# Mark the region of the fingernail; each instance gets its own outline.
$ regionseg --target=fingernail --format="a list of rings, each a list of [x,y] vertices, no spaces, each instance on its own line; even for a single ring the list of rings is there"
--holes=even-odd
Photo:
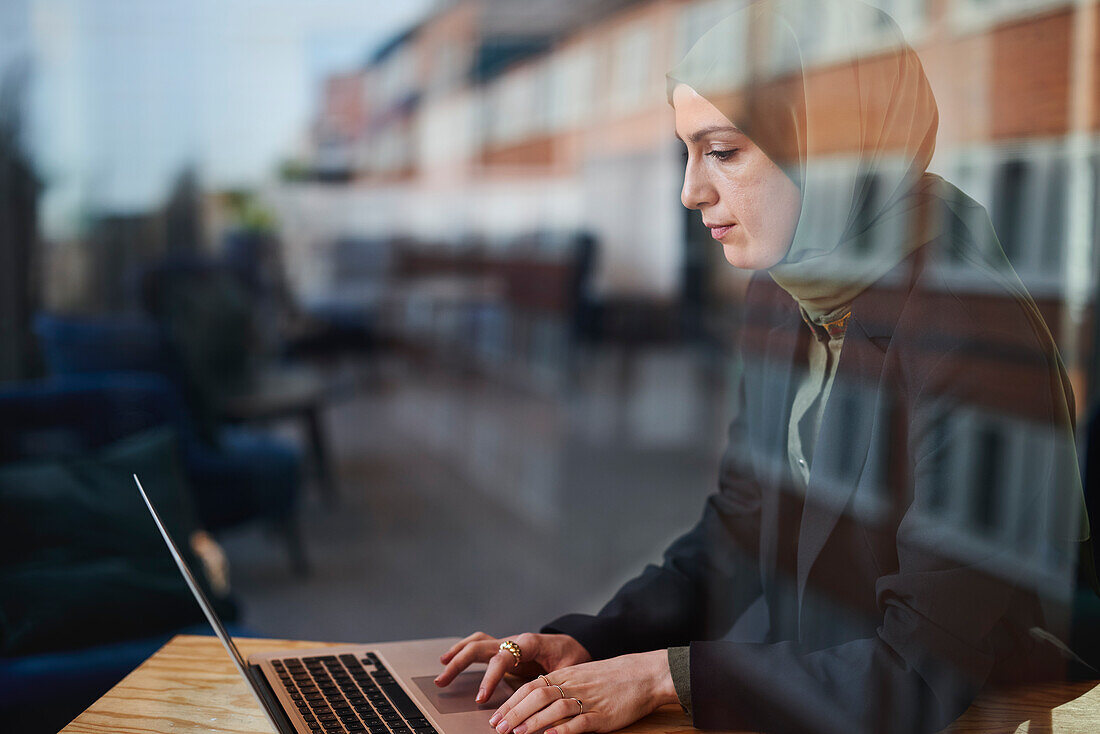
[[[557,734],[555,729],[549,729],[544,733],[547,734]]]
[[[476,702],[482,702],[485,698],[485,691],[484,687],[478,689],[479,690],[476,697]]]
[[[434,679],[434,683],[439,686],[442,678],[442,676],[439,676]]]
[[[505,734],[508,730],[509,726],[507,720],[503,720],[496,726],[496,731],[500,734]]]
[[[527,725],[524,723],[514,729],[513,732],[515,734],[524,734],[527,730]]]
[[[496,712],[490,719],[488,723],[491,727],[495,727],[499,720],[500,720],[501,716],[500,712]]]

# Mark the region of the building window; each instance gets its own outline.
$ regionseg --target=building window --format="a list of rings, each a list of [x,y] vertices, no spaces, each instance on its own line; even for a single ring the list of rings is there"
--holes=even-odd
[[[548,121],[551,128],[558,129],[569,127],[582,123],[590,113],[594,98],[593,89],[595,62],[592,49],[586,47],[567,51],[552,60],[548,72],[549,98]]]
[[[995,230],[1004,251],[1010,262],[1015,265],[1021,254],[1023,227],[1023,195],[1029,174],[1028,168],[1022,160],[1012,159],[1002,164],[997,170],[992,217]]]
[[[1072,4],[1067,0],[953,0],[951,7],[951,20],[958,31],[966,32],[991,26],[1012,19],[1035,14],[1054,6]]]
[[[705,63],[714,65],[709,77],[721,85],[735,85],[743,75],[746,24],[740,19],[723,22],[724,18],[745,5],[743,0],[711,0],[686,6],[679,17],[678,24],[675,64],[684,58],[699,38],[720,23],[724,26],[714,32],[726,34],[729,41],[720,46],[717,57],[706,59],[696,59],[696,64]],[[688,66],[684,71],[684,77],[700,77],[700,69]]]
[[[1003,450],[1003,439],[996,427],[992,425],[985,425],[978,432],[970,482],[971,494],[969,498],[969,525],[984,536],[991,536],[997,528],[996,516],[998,493],[1005,490],[1001,485],[1005,482],[1004,464],[1008,458]]]
[[[634,110],[643,102],[647,90],[651,88],[654,80],[652,73],[652,34],[649,28],[639,21],[620,33],[613,46],[614,57],[611,96],[615,110],[621,112]]]

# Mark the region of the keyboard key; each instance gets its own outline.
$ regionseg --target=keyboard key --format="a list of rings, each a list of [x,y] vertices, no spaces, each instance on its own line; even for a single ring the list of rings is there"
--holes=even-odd
[[[417,706],[397,683],[395,682],[391,684],[380,684],[380,688],[383,690],[403,716],[407,718],[422,718],[423,714]]]

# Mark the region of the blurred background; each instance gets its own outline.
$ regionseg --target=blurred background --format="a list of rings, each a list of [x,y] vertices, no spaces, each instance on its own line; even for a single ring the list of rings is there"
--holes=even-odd
[[[715,483],[740,364],[732,349],[747,275],[730,267],[698,216],[679,203],[685,150],[675,138],[663,77],[699,36],[741,0],[163,0],[5,0],[0,7],[0,464],[2,703],[13,710],[51,690],[60,727],[175,632],[202,622],[129,483],[134,466],[166,511],[236,632],[274,637],[363,642],[529,630],[567,611],[594,611],[698,517]],[[880,0],[922,58],[940,108],[940,137],[931,168],[986,205],[1006,252],[1048,320],[1075,385],[1082,466],[1088,482],[1089,420],[1096,402],[1096,223],[1100,73],[1097,3],[1048,0]],[[874,47],[880,28],[822,28],[818,65],[828,67],[831,37],[853,33]],[[1011,430],[991,415],[987,430]]]

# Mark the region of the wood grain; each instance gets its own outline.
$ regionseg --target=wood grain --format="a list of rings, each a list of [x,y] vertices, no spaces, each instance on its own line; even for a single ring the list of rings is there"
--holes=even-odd
[[[177,636],[131,673],[62,730],[63,734],[187,734],[191,732],[231,732],[237,734],[271,734],[271,727],[216,637]],[[982,696],[948,731],[959,734],[1005,732],[1094,734],[1100,731],[1100,687],[1097,681],[1052,684]],[[694,731],[678,706],[666,706],[622,731],[628,734],[674,734]],[[333,643],[240,638],[236,641],[244,655],[277,649],[303,649],[323,647]]]
[[[180,635],[174,638],[64,728],[63,733],[129,734],[148,733],[233,732],[241,734],[272,734],[271,727],[227,653],[216,638]],[[256,639],[234,638],[243,655],[275,649],[301,649],[326,646],[326,643]]]

